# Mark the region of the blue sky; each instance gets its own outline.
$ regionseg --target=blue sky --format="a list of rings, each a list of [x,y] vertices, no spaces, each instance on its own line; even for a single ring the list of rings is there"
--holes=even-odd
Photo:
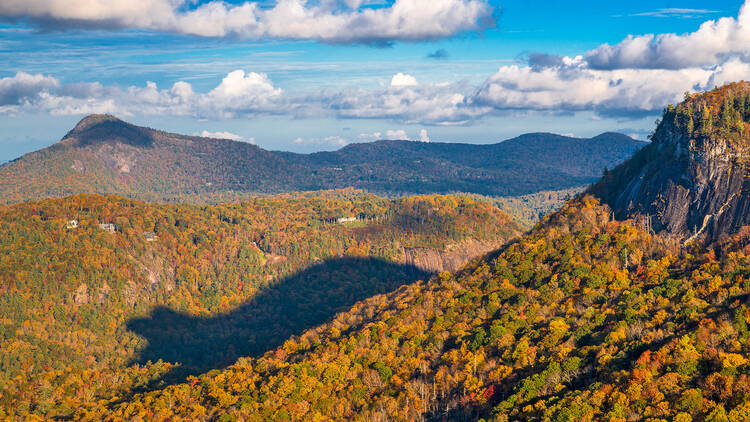
[[[390,137],[437,141],[495,142],[528,132],[543,131],[588,136],[611,130],[645,138],[664,104],[677,100],[682,92],[750,75],[748,35],[742,24],[741,1],[660,1],[600,2],[447,0],[345,1],[184,2],[157,0],[133,0],[134,7],[109,7],[108,0],[95,0],[103,9],[91,11],[90,3],[77,0],[6,0],[0,7],[0,162],[53,143],[89,112],[109,112],[134,123],[182,133],[234,137],[271,149],[305,152],[337,148],[347,143]]]

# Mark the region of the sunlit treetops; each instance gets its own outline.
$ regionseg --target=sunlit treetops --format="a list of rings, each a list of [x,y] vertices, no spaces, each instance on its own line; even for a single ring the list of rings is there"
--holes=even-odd
[[[673,132],[681,134],[689,141],[700,142],[722,140],[730,141],[730,145],[745,144],[750,132],[750,82],[741,81],[728,84],[710,91],[692,94],[686,92],[684,101],[675,106],[670,104],[663,112],[661,121],[651,138],[656,141],[666,141],[672,138],[669,133]]]

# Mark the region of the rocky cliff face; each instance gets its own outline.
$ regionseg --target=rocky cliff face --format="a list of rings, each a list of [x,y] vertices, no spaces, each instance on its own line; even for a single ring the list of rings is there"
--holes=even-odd
[[[454,272],[458,270],[473,259],[488,253],[502,246],[503,242],[490,242],[471,239],[450,246],[445,250],[440,250],[428,248],[404,248],[404,264],[411,265],[428,272],[439,273],[445,271]]]
[[[607,174],[589,191],[611,207],[616,219],[639,218],[653,232],[675,236],[684,241],[715,241],[723,234],[732,234],[750,222],[750,126],[747,122],[750,115],[750,84],[742,83],[729,85],[707,93],[687,97],[684,103],[667,109],[652,138],[652,143],[640,151],[631,159]]]

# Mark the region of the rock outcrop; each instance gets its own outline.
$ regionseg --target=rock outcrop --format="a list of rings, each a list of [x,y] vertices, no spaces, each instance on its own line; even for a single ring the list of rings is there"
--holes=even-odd
[[[641,219],[646,227],[657,233],[675,236],[684,242],[693,241],[712,242],[722,235],[736,233],[742,226],[750,224],[750,123],[750,84],[744,82],[728,85],[706,93],[687,96],[685,101],[676,107],[671,106],[665,110],[663,117],[652,137],[652,143],[637,153],[628,161],[609,172],[588,191],[612,207],[616,219]]]
[[[488,253],[500,247],[503,243],[483,241],[472,239],[448,246],[445,250],[441,250],[429,248],[404,248],[404,264],[412,265],[427,272],[438,273],[445,271],[454,272],[458,270],[473,259]]]

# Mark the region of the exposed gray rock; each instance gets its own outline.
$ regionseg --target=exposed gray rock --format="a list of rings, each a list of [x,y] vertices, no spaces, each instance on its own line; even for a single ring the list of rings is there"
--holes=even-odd
[[[744,225],[750,224],[750,176],[748,162],[750,152],[746,142],[714,138],[708,139],[692,139],[675,125],[664,122],[657,131],[651,144],[640,151],[631,159],[607,174],[588,191],[613,208],[615,218],[619,220],[631,218],[642,220],[647,228],[657,233],[676,236],[683,241],[715,241],[722,235],[735,233]]]
[[[437,273],[445,271],[454,272],[458,270],[470,261],[475,258],[495,250],[500,247],[503,243],[482,241],[470,239],[450,246],[445,250],[440,250],[428,248],[404,248],[404,263],[408,265],[412,265],[425,271]]]

